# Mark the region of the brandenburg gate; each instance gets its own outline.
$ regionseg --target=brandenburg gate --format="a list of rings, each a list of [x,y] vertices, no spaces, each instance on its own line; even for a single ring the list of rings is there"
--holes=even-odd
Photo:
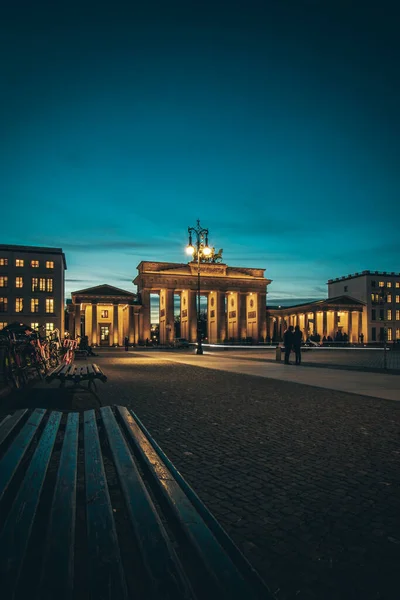
[[[198,297],[198,279],[200,275],[201,296],[207,297],[207,333],[209,343],[213,343],[251,338],[254,344],[265,340],[267,334],[266,327],[266,301],[267,285],[272,281],[264,277],[265,269],[238,267],[230,267],[218,261],[222,259],[222,250],[214,257],[214,253],[204,262],[194,260],[188,263],[178,263],[142,261],[138,266],[138,274],[133,282],[137,287],[141,305],[139,317],[139,336],[141,340],[151,339],[151,325],[150,294],[159,294],[159,320],[160,344],[172,343],[174,336],[174,295],[180,295],[180,314],[181,336],[191,342],[195,342],[197,338],[197,318],[196,301]]]

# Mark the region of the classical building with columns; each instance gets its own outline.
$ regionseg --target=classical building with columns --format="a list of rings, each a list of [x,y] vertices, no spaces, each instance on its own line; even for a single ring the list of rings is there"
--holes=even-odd
[[[180,314],[181,336],[194,343],[197,338],[197,317],[196,306],[198,279],[198,267],[200,271],[200,283],[201,295],[207,297],[207,313],[208,341],[212,343],[251,338],[255,342],[264,341],[266,337],[266,301],[267,285],[272,281],[264,277],[264,269],[233,267],[220,263],[201,263],[199,267],[197,262],[183,263],[156,262],[142,261],[138,266],[138,274],[132,283],[136,284],[141,305],[139,316],[139,340],[151,339],[151,325],[150,294],[160,294],[159,316],[160,344],[171,343],[174,337],[174,295],[180,295]]]
[[[130,344],[137,343],[139,339],[139,320],[140,306],[135,293],[104,284],[71,293],[73,303],[68,305],[69,334],[75,338],[79,335],[87,335],[89,344],[97,346],[106,346],[123,345],[125,337],[128,337]]]
[[[305,339],[314,334],[319,334],[321,338],[330,336],[333,340],[338,331],[345,333],[348,337],[349,342],[359,343],[359,336],[363,332],[365,344],[369,341],[367,334],[367,314],[364,302],[348,296],[338,296],[310,303],[301,304],[289,307],[267,307],[267,330],[270,340],[282,341],[284,331],[291,325],[299,325]]]

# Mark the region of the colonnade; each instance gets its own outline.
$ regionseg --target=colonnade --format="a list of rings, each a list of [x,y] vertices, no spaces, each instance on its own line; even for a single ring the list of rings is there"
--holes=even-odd
[[[357,310],[328,310],[291,313],[287,312],[280,314],[273,311],[268,314],[267,323],[268,336],[272,339],[282,340],[284,331],[291,325],[294,326],[298,325],[303,334],[303,338],[306,339],[311,335],[319,334],[321,338],[330,336],[333,340],[339,330],[348,335],[348,341],[358,343],[360,334],[363,332],[363,311],[359,309]]]
[[[251,337],[254,343],[265,340],[267,335],[266,320],[266,293],[232,290],[218,290],[214,291],[202,291],[200,296],[207,296],[207,336],[210,343],[223,342],[229,340],[237,341]],[[195,342],[197,338],[197,292],[193,290],[163,288],[158,290],[152,289],[142,289],[140,293],[141,301],[141,308],[139,320],[139,338],[143,340],[151,339],[151,311],[150,300],[151,294],[159,294],[159,338],[161,344],[171,343],[175,337],[174,324],[174,295],[180,295],[180,320],[181,336],[191,342]]]
[[[69,309],[69,320],[68,329],[71,336],[77,339],[77,336],[84,335],[88,336],[89,344],[97,346],[102,345],[106,346],[123,345],[125,337],[128,337],[130,344],[138,343],[139,339],[139,322],[140,306],[123,302],[114,301],[109,303],[93,301],[71,305]]]

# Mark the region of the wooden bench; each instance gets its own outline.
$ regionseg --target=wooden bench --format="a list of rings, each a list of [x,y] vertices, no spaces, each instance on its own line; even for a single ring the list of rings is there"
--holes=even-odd
[[[81,386],[82,382],[87,381],[88,384],[86,389],[91,391],[92,387],[96,388],[95,380],[101,380],[104,384],[107,380],[106,376],[97,364],[92,364],[78,365],[74,363],[68,364],[63,364],[59,366],[46,376],[46,381],[49,383],[55,379],[60,382],[60,387],[65,387],[67,382],[72,382],[76,386]]]
[[[104,407],[97,411],[63,413],[41,409],[19,411],[0,422],[0,582],[1,598],[39,598],[43,600],[117,600],[124,599],[181,600],[185,599],[262,600],[272,599],[269,590],[229,537],[168,459],[133,412],[124,407]]]

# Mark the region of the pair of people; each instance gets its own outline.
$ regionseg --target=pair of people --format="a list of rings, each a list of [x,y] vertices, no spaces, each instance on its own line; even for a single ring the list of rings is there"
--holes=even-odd
[[[296,365],[301,365],[301,353],[302,333],[299,326],[297,324],[294,329],[291,324],[285,332],[283,337],[285,350],[285,364],[291,364],[289,360],[292,349],[295,353],[295,361]]]

